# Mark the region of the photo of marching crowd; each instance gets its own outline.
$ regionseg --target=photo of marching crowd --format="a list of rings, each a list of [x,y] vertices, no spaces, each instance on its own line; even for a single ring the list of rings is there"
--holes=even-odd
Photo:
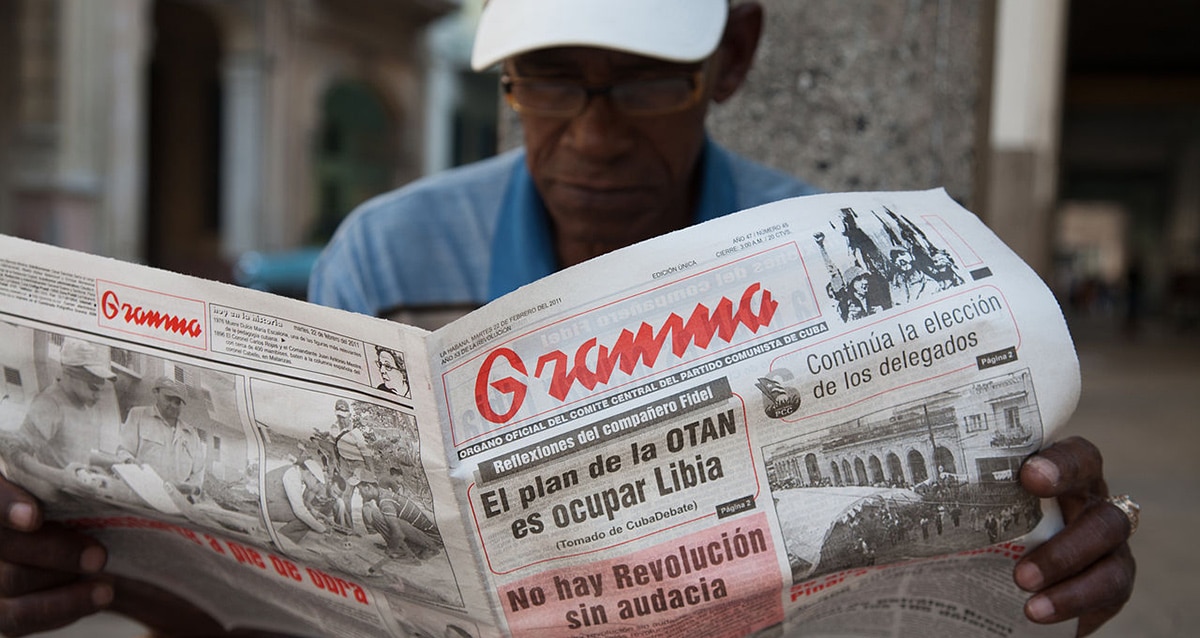
[[[842,322],[849,322],[898,306],[908,305],[931,298],[936,293],[959,285],[964,282],[954,258],[948,250],[935,244],[926,232],[906,217],[885,208],[883,214],[873,211],[868,215],[861,215],[852,209],[843,208],[837,221],[829,221],[830,233],[817,232],[813,236],[830,277],[825,291]]]
[[[261,538],[263,531],[257,512],[256,471],[236,409],[235,376],[82,338],[0,322],[0,361],[5,377],[0,399],[0,432],[7,469],[41,498],[84,513],[92,501],[104,507],[118,506],[143,515],[221,530],[235,539]]]
[[[263,489],[274,542],[280,551],[305,564],[342,573],[368,584],[418,599],[461,607],[461,599],[434,516],[433,495],[421,464],[416,419],[389,407],[254,379],[250,391],[253,417],[263,436],[265,456]]]
[[[1042,519],[1038,501],[1021,490],[1017,478],[1022,459],[1037,449],[1043,432],[1029,371],[1022,370],[865,415],[765,447],[763,451],[770,488],[783,531],[795,582],[848,568],[949,553],[1008,540],[1029,532]]]

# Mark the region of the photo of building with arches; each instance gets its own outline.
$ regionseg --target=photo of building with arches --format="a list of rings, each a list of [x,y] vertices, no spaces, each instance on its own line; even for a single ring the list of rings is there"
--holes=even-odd
[[[1030,373],[1023,369],[873,412],[763,448],[767,475],[780,521],[796,521],[783,527],[795,580],[850,567],[946,553],[1017,537],[1033,528],[1040,519],[1037,501],[1019,489],[1019,465],[1041,444],[1043,430]]]

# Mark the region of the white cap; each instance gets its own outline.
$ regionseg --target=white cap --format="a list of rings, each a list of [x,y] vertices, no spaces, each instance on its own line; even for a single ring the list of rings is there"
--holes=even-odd
[[[706,58],[716,49],[723,33],[728,13],[728,0],[489,0],[483,10],[476,35],[471,65],[478,72],[514,55],[538,49],[568,46],[596,47],[678,62],[695,62]]]
[[[302,463],[317,479],[320,483],[324,484],[326,480],[324,471],[320,464],[313,459],[307,459]]]
[[[72,338],[64,338],[60,354],[60,364],[66,368],[81,368],[98,378],[110,380],[115,379],[117,375],[111,370],[108,349],[97,344]]]

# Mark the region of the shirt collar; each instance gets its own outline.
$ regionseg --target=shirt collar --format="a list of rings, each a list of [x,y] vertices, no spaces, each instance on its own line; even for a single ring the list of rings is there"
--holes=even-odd
[[[492,300],[557,271],[559,267],[547,212],[522,155],[521,159],[515,163],[508,187],[501,203],[496,232],[493,238],[489,272],[488,299]],[[729,158],[721,148],[706,138],[701,159],[700,195],[692,223],[698,223],[717,218],[735,211],[736,197]]]
[[[188,429],[188,427],[183,421],[181,416],[177,418],[174,426],[172,426],[168,420],[163,416],[156,403],[150,406],[152,410],[152,415],[166,426],[175,428],[182,431]]]

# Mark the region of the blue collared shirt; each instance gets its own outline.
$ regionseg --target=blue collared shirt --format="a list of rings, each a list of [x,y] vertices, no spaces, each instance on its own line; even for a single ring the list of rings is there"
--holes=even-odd
[[[368,201],[348,216],[318,259],[309,283],[309,301],[383,317],[398,309],[480,305],[559,270],[548,214],[526,166],[523,148],[493,158],[431,176]],[[701,190],[694,218],[694,224],[779,199],[815,193],[815,189],[790,176],[746,160],[708,140],[701,161]]]

